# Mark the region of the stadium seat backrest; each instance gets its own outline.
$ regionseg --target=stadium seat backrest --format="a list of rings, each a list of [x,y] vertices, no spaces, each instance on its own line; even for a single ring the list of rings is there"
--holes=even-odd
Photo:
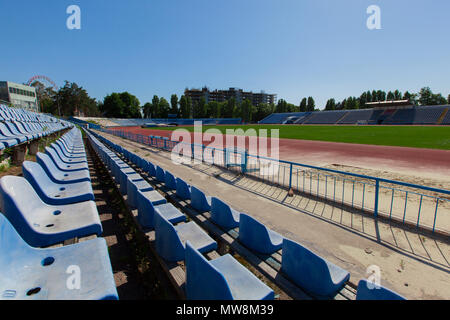
[[[356,298],[356,300],[407,300],[395,292],[388,289],[384,287],[370,283],[367,280],[363,279],[358,283]]]
[[[185,253],[186,277],[186,297],[190,300],[195,300],[204,299],[207,297],[212,300],[232,300],[233,298],[231,291],[225,278],[219,270],[218,270],[205,259],[202,254],[198,251],[187,241]],[[207,285],[199,285],[203,283],[207,283]]]
[[[166,219],[155,209],[154,216],[155,240],[155,244],[157,252],[166,260],[171,261],[179,261],[184,259],[185,250],[183,245],[173,225]]]

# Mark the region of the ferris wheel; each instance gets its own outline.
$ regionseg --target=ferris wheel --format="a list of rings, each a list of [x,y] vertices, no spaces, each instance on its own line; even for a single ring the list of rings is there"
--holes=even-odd
[[[44,75],[36,75],[29,79],[26,85],[31,86],[34,81],[38,80],[42,80],[47,83],[50,84],[54,91],[57,92],[59,89],[55,82],[48,77]],[[58,113],[61,116],[59,99],[57,99]]]
[[[44,75],[36,75],[29,79],[27,83],[25,83],[29,86],[31,86],[32,83],[37,80],[43,80],[49,84],[50,84],[52,88],[56,91],[59,90],[59,87],[57,86],[55,82],[48,77]]]

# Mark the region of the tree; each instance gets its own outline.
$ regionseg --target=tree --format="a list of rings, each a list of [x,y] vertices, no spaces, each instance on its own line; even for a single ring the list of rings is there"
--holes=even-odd
[[[360,97],[359,100],[360,106],[366,106],[364,105],[368,102],[367,99],[367,93],[365,92],[363,92]]]
[[[152,104],[148,102],[144,104],[143,108],[144,118],[150,118],[151,116]]]
[[[390,91],[389,91],[387,95],[387,100],[390,101],[395,100],[394,95],[394,93]]]
[[[424,106],[431,105],[443,105],[447,103],[447,100],[440,93],[438,94],[433,94],[432,90],[428,87],[425,87],[420,90],[419,95],[418,101],[420,105]]]
[[[120,98],[124,103],[126,107],[124,111],[125,111],[124,117],[127,118],[142,118],[142,116],[140,110],[140,103],[137,97],[127,92],[123,92],[121,93],[120,94]]]
[[[283,99],[282,99],[278,100],[278,101],[276,109],[276,113],[284,113],[288,111],[287,108],[288,108],[287,106],[287,102]]]
[[[394,99],[397,100],[401,100],[402,98],[402,94],[399,90],[395,90],[394,93]]]
[[[221,116],[221,106],[223,105],[216,101],[210,101],[206,106],[206,117],[211,118],[220,118]]]
[[[248,123],[252,120],[253,106],[250,100],[246,99],[245,99],[242,104],[241,107],[241,117],[243,122]]]
[[[176,94],[172,94],[171,99],[171,106],[170,113],[173,114],[178,115],[179,112],[178,107],[178,98]]]
[[[373,102],[377,102],[381,100],[378,99],[378,95],[376,90],[373,90],[371,94],[372,99],[370,100]]]
[[[51,87],[45,87],[45,85],[39,81],[35,81],[30,85],[35,88],[36,92],[36,97],[39,105],[42,112],[51,114],[58,115],[58,109],[57,92]]]
[[[335,110],[336,106],[336,104],[335,99],[331,98],[333,99],[329,99],[326,104],[325,110]]]
[[[98,115],[99,111],[98,109],[96,99],[90,98],[85,89],[84,89],[73,82],[71,83],[65,80],[65,85],[60,89],[56,95],[56,104],[59,104],[59,108],[62,116],[72,116],[82,114],[85,116],[93,116]]]
[[[447,99],[447,103],[450,104],[450,94],[449,94]]]
[[[259,121],[265,118],[270,115],[274,112],[275,107],[273,104],[269,104],[261,103],[255,108],[254,107],[254,112],[252,118],[255,121]]]
[[[180,114],[181,118],[187,119],[190,118],[190,104],[188,107],[188,102],[186,97],[183,95],[182,95],[179,102],[180,106]]]
[[[113,93],[111,94],[106,96],[104,99],[102,106],[102,112],[104,117],[115,118],[124,118],[124,113],[125,105],[121,99],[120,100],[120,95],[117,93]]]
[[[307,110],[307,98],[303,98],[299,106],[300,112],[306,112]]]
[[[161,113],[159,107],[159,97],[156,95],[154,95],[152,99],[152,106],[151,117],[154,118],[161,118]]]
[[[226,118],[231,118],[233,117],[233,113],[236,106],[236,102],[234,97],[233,97],[229,99],[225,105],[224,110],[223,108],[222,116]]]
[[[206,117],[206,112],[207,114],[206,107],[206,101],[205,97],[201,97],[199,101],[197,101],[194,105],[194,112],[193,117],[196,118],[202,118]]]
[[[101,104],[102,111],[105,117],[118,118],[141,118],[140,108],[139,104],[139,100],[133,95],[132,95],[127,92],[121,93],[113,93],[105,97],[102,106]]]
[[[370,91],[367,91],[366,94],[366,102],[373,102],[373,100],[372,95]]]
[[[308,97],[307,104],[307,108],[306,106],[307,111],[314,111],[315,107],[315,102],[313,98],[312,97]]]
[[[160,117],[163,118],[168,118],[168,116],[170,109],[170,105],[168,101],[165,98],[161,97],[159,101],[159,107]]]

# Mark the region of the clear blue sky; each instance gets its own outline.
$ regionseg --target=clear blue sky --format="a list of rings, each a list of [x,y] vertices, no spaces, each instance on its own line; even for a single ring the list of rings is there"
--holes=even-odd
[[[60,85],[66,80],[77,83],[85,88],[91,96],[100,99],[112,92],[128,91],[137,96],[143,105],[155,94],[169,98],[172,93],[182,94],[185,88],[207,86],[213,89],[236,87],[254,91],[264,90],[297,105],[304,96],[314,96],[318,107],[323,108],[328,98],[342,99],[369,89],[416,91],[425,86],[446,96],[450,93],[450,18],[450,0],[341,0],[108,0],[20,0],[10,1],[2,0],[0,4],[0,23],[2,48],[0,52],[0,79],[23,83],[35,74],[47,75]],[[66,9],[71,3],[81,7],[81,30],[68,30]],[[368,30],[366,9],[371,3],[381,7],[381,30]]]

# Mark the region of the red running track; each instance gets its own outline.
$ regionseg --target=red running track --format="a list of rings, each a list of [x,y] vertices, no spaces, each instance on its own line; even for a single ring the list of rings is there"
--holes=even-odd
[[[317,166],[325,166],[333,164],[352,166],[363,168],[379,170],[386,170],[407,173],[415,175],[423,174],[444,179],[450,178],[450,150],[445,150],[369,145],[305,140],[287,139],[279,139],[279,159]],[[117,127],[116,129],[124,130],[138,134],[171,137],[172,131],[153,129],[146,129],[139,127]],[[207,146],[211,141],[208,140],[203,142]],[[248,136],[245,143],[248,149]],[[223,143],[225,143],[225,135],[223,135]],[[191,133],[191,138],[193,143],[193,133]]]

